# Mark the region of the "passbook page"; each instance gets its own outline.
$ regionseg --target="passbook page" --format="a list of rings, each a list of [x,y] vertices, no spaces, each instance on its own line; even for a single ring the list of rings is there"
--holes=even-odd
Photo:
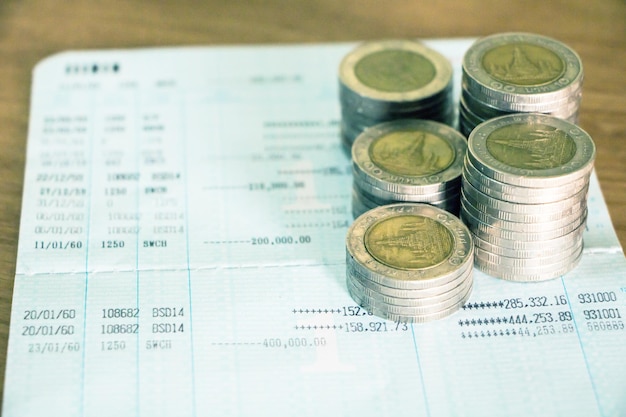
[[[579,265],[566,275],[543,283],[512,283],[474,271],[474,288],[467,304],[448,318],[420,325],[388,321],[369,314],[351,299],[346,288],[345,236],[352,219],[350,200],[352,185],[351,163],[339,137],[338,65],[354,44],[319,44],[315,45],[209,47],[64,52],[45,59],[34,69],[23,201],[3,407],[5,417],[218,416],[547,416],[616,417],[626,415],[626,264],[594,174],[591,179],[584,254]],[[472,39],[424,41],[451,60],[460,89],[460,62]]]

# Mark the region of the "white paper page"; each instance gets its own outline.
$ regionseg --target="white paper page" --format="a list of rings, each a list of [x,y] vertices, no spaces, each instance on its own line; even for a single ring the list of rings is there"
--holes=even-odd
[[[23,203],[3,408],[5,417],[48,416],[394,416],[625,416],[626,410],[626,264],[594,174],[591,182],[585,253],[579,266],[566,276],[545,283],[525,284],[502,281],[475,271],[473,294],[465,307],[445,320],[416,325],[389,322],[367,314],[350,299],[345,284],[345,233],[352,220],[350,204],[352,181],[349,159],[340,147],[337,65],[354,44],[120,50],[62,53],[41,62],[34,72]],[[452,59],[459,86],[461,58],[472,40],[439,40],[426,43]]]

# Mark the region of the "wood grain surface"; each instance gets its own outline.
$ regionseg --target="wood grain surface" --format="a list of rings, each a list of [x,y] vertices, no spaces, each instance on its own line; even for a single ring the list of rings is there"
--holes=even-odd
[[[4,374],[20,217],[32,67],[42,58],[62,50],[161,46],[331,42],[391,38],[422,38],[477,37],[498,32],[517,31],[533,32],[555,38],[567,44],[579,53],[584,64],[585,78],[579,124],[592,136],[597,146],[596,171],[622,246],[626,244],[626,3],[622,0],[538,0],[516,1],[486,0],[439,1],[431,0],[264,0],[161,1],[147,0],[121,1],[94,1],[2,0],[0,4],[0,354],[0,372],[4,381]]]

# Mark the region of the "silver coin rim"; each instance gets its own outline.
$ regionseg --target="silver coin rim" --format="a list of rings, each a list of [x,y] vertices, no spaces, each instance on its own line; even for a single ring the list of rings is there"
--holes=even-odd
[[[353,290],[365,297],[387,304],[394,306],[413,307],[431,307],[444,302],[450,302],[450,300],[464,293],[468,286],[472,286],[472,276],[465,279],[452,289],[446,292],[430,296],[417,297],[393,296],[378,292],[364,285],[360,282],[347,276],[347,285],[351,285]]]
[[[471,296],[472,291],[468,291],[464,299],[461,300],[458,305],[453,306],[445,310],[433,314],[413,315],[406,315],[393,313],[386,310],[381,310],[375,307],[372,307],[365,303],[358,300],[353,299],[356,303],[362,307],[367,311],[378,317],[395,322],[408,323],[425,323],[443,319],[450,316],[459,310]]]
[[[479,201],[481,197],[477,198],[471,195],[473,191],[470,187],[461,188],[461,202],[466,201],[476,209],[495,217],[507,221],[525,223],[549,223],[553,221],[557,221],[564,217],[580,213],[587,207],[586,202],[586,198],[580,198],[580,200],[573,201],[572,204],[566,207],[562,210],[553,210],[546,212],[539,211],[538,213],[532,213],[516,212],[496,207],[499,203]]]
[[[349,275],[350,279],[358,281],[362,285],[369,288],[374,291],[387,296],[405,298],[423,298],[438,295],[450,291],[459,286],[462,281],[468,279],[468,275],[473,273],[473,261],[464,266],[456,278],[438,286],[430,288],[412,289],[391,287],[386,285],[381,284],[365,276],[352,264],[347,264],[346,274]]]
[[[479,247],[475,247],[475,261],[482,261],[487,262],[493,265],[502,265],[503,267],[520,268],[549,268],[555,265],[563,263],[565,259],[568,259],[578,254],[582,250],[584,245],[582,238],[569,248],[564,248],[560,253],[556,253],[549,256],[540,256],[532,258],[511,257],[497,254],[483,249]]]
[[[484,175],[475,167],[470,159],[466,156],[464,160],[463,172],[483,186],[503,195],[509,195],[521,198],[526,198],[526,200],[518,202],[523,203],[532,204],[532,199],[537,199],[537,203],[542,203],[553,202],[564,199],[576,193],[585,187],[589,185],[590,173],[579,178],[567,184],[555,187],[529,187],[507,184]],[[489,195],[473,183],[471,184],[484,194]]]
[[[404,306],[389,304],[363,294],[359,294],[353,287],[348,287],[348,291],[354,299],[355,296],[362,301],[375,308],[387,310],[389,312],[396,314],[411,316],[417,316],[433,314],[437,313],[458,305],[463,300],[473,291],[473,282],[470,280],[470,285],[462,292],[442,302],[425,306]]]
[[[470,212],[461,210],[460,217],[474,235],[496,237],[494,238],[523,242],[531,242],[551,240],[568,234],[578,229],[579,226],[585,224],[587,219],[586,212],[584,216],[577,217],[571,223],[556,229],[538,232],[522,232],[514,231],[487,224],[476,218]]]
[[[558,269],[550,270],[542,267],[540,272],[532,271],[525,267],[523,271],[507,271],[497,266],[493,266],[487,263],[475,262],[475,265],[477,269],[488,275],[505,280],[520,282],[534,282],[545,281],[557,278],[566,274],[574,269],[579,263],[585,250],[581,250],[577,257],[573,259],[570,263]]]
[[[582,212],[578,213],[577,212],[564,216],[560,219],[547,222],[513,222],[496,217],[479,210],[462,197],[460,211],[467,211],[470,215],[484,223],[500,229],[508,230],[514,232],[527,232],[534,233],[544,231],[549,231],[559,229],[570,224],[580,217],[586,215],[588,209],[584,208]]]
[[[578,205],[586,206],[587,197],[589,191],[587,186],[574,194],[565,199],[554,202],[550,202],[541,204],[524,204],[502,200],[486,195],[471,184],[463,181],[461,189],[461,194],[471,201],[474,207],[482,211],[482,207],[476,206],[479,204],[506,212],[518,214],[538,214],[547,215],[553,213],[562,213]]]
[[[479,248],[499,256],[517,257],[521,259],[545,256],[551,256],[556,254],[560,254],[563,250],[566,250],[579,243],[583,238],[584,228],[581,228],[573,235],[562,241],[558,244],[554,246],[550,246],[546,247],[542,245],[538,248],[532,249],[514,249],[498,246],[487,241],[475,235],[473,237],[475,248]]]
[[[402,201],[420,203],[427,203],[434,204],[446,202],[454,199],[458,199],[461,189],[461,181],[456,184],[448,184],[450,188],[448,188],[430,193],[404,192],[392,190],[382,189],[370,183],[362,182],[356,177],[353,178],[353,188],[357,190],[368,200],[374,203],[380,204],[391,201]]]

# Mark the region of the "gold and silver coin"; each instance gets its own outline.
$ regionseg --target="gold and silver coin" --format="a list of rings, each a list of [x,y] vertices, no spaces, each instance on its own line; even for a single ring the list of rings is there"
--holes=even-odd
[[[523,281],[536,281],[556,278],[574,268],[582,256],[584,231],[587,215],[587,193],[595,156],[595,146],[588,134],[573,123],[548,115],[520,113],[491,119],[477,126],[468,137],[468,150],[463,169],[460,215],[471,231],[476,245],[475,266],[488,274],[508,280]]]
[[[404,118],[425,119],[433,120],[452,125],[455,117],[453,101],[452,68],[450,63],[443,55],[419,42],[410,40],[386,40],[361,44],[343,58],[339,68],[339,94],[342,118],[341,126],[343,143],[348,150],[357,136],[368,127],[387,121]]]
[[[401,203],[375,208],[357,218],[348,231],[346,238],[346,275],[348,292],[357,303],[372,313],[386,319],[398,321],[420,323],[445,317],[459,309],[469,297],[472,289],[474,249],[470,231],[458,218],[448,212],[425,204]]]
[[[353,213],[356,218],[365,211],[379,206],[399,202],[413,202],[426,203],[458,214],[460,196],[461,175],[463,167],[463,161],[467,151],[467,142],[459,132],[444,124],[428,120],[401,119],[372,126],[358,136],[352,147],[353,175]]]
[[[464,56],[462,67],[462,90],[460,104],[459,128],[467,136],[475,126],[488,119],[512,113],[540,113],[555,116],[576,124],[582,95],[583,73],[582,62],[576,52],[566,45],[554,39],[530,33],[501,33],[479,39],[468,50]]]

